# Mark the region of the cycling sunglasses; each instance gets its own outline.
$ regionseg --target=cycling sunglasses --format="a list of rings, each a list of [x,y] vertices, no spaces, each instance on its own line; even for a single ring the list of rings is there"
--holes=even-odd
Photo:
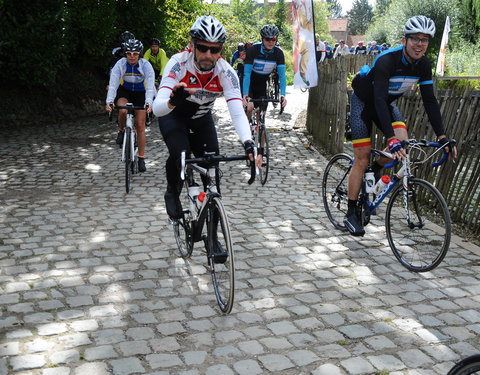
[[[222,48],[222,46],[208,46],[201,44],[195,43],[195,46],[200,52],[205,53],[206,53],[209,49],[212,54],[217,54],[221,52]]]
[[[139,55],[139,52],[133,51],[126,51],[125,53],[126,55],[135,56]]]
[[[275,37],[273,38],[262,38],[265,40],[270,42],[273,41],[277,41],[277,38]]]

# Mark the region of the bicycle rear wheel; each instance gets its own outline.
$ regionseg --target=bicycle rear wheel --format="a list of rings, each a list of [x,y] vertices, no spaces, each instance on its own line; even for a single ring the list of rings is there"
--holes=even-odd
[[[132,159],[131,150],[131,128],[126,127],[125,132],[124,140],[125,154],[125,183],[126,193],[128,194],[130,190],[131,179],[132,169],[133,167],[131,159]]]
[[[348,208],[348,176],[350,172],[353,160],[348,154],[336,154],[329,162],[325,170],[322,182],[322,197],[325,210],[329,219],[336,228],[346,232],[347,229],[343,222],[343,220]]]
[[[231,311],[233,305],[234,293],[234,257],[229,226],[227,216],[220,197],[215,197],[208,203],[207,230],[207,236],[206,243],[208,260],[209,264],[216,298],[221,311],[227,314]],[[222,249],[221,253],[216,249]]]
[[[480,354],[475,354],[464,359],[460,361],[449,371],[447,375],[463,375],[480,374]]]
[[[412,178],[408,182],[407,198],[405,207],[404,187],[401,183],[392,193],[386,209],[386,233],[389,244],[395,256],[404,267],[414,272],[425,272],[433,269],[439,265],[444,258],[448,250],[451,236],[451,222],[448,208],[442,195],[431,183],[420,179]]]
[[[262,124],[258,126],[258,130],[256,134],[257,136],[256,143],[257,147],[262,147],[262,144],[264,149],[262,166],[259,171],[259,176],[261,184],[264,185],[267,181],[269,169],[269,161],[270,157],[269,148],[269,137],[268,132],[266,126]]]

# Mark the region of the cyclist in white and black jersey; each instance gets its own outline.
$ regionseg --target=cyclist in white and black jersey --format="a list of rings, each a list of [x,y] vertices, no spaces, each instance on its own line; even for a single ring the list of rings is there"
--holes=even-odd
[[[165,198],[167,213],[173,219],[179,219],[183,213],[179,197],[182,187],[180,177],[179,162],[182,151],[192,152],[198,158],[205,152],[219,152],[217,133],[211,111],[216,98],[224,95],[235,128],[247,154],[253,162],[254,147],[247,118],[243,109],[239,83],[237,75],[229,63],[219,56],[226,38],[226,33],[222,24],[214,16],[200,16],[190,29],[191,40],[188,49],[172,56],[165,68],[159,90],[153,104],[153,110],[158,119],[160,130],[169,151],[169,156],[166,162],[167,187]]]
[[[247,117],[250,118],[254,107],[253,103],[248,101],[249,98],[257,99],[267,97],[266,90],[266,85],[269,75],[276,69],[279,77],[280,95],[281,107],[285,107],[287,102],[285,98],[286,92],[286,73],[285,58],[282,49],[276,46],[278,38],[279,32],[278,28],[274,25],[265,25],[260,32],[263,42],[254,44],[247,50],[244,69],[243,90],[243,94],[244,106],[247,107]]]
[[[374,60],[372,67],[364,66],[354,78],[352,84],[353,91],[350,104],[350,121],[354,152],[354,163],[348,180],[348,211],[343,221],[351,234],[360,236],[364,235],[362,219],[358,216],[357,201],[361,187],[363,174],[368,164],[371,147],[370,134],[373,121],[387,138],[389,150],[398,160],[406,157],[405,151],[402,147],[401,141],[408,138],[407,129],[402,116],[394,102],[415,84],[419,84],[424,106],[431,124],[440,143],[444,144],[448,142],[443,125],[439,105],[434,95],[431,65],[425,55],[429,43],[435,32],[435,26],[432,20],[424,16],[416,16],[409,19],[404,28],[404,35],[401,46],[385,51]],[[382,164],[376,163],[373,168],[378,177]],[[455,147],[453,153],[453,157],[457,156]]]
[[[110,78],[106,101],[106,110],[110,112],[115,105],[124,106],[128,103],[132,103],[135,106],[142,106],[147,110],[135,110],[135,123],[137,134],[139,156],[138,167],[140,172],[146,172],[146,167],[144,157],[146,143],[145,124],[146,114],[152,111],[152,104],[155,91],[154,81],[155,77],[154,71],[152,65],[146,60],[140,57],[143,50],[143,44],[139,41],[135,39],[131,39],[123,44],[123,49],[126,57],[121,58],[110,71]],[[127,115],[127,109],[120,109],[118,118],[119,130],[116,141],[121,147],[123,141]]]

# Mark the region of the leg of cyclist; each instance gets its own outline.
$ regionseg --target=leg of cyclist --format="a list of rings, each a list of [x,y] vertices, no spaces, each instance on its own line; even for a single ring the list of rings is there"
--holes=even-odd
[[[126,123],[126,119],[127,111],[123,109],[119,110],[118,117],[118,119],[119,131],[117,135],[116,142],[120,147],[122,147],[125,129]],[[115,100],[115,105],[121,106],[125,106],[128,101],[128,100],[125,96],[119,97],[117,94],[117,98]]]
[[[375,109],[369,110],[361,100],[352,92],[351,105],[351,119],[352,137],[354,152],[354,163],[348,179],[348,209],[344,219],[344,222],[347,228],[352,235],[363,236],[365,232],[363,227],[363,223],[361,219],[357,201],[363,181],[363,175],[368,165],[371,147],[370,131],[372,125],[372,121],[368,114]]]
[[[167,188],[164,196],[167,214],[173,219],[178,219],[182,217],[182,206],[179,197],[182,187],[182,182],[180,178],[179,162],[182,151],[186,151],[188,156],[190,153],[190,145],[186,123],[184,119],[179,118],[172,113],[158,118],[160,131],[169,151],[169,155],[166,162],[166,168]]]
[[[392,119],[392,126],[394,130],[396,138],[402,141],[408,139],[408,135],[406,126],[403,117],[395,103],[390,103],[390,111]],[[391,159],[381,157],[372,164],[372,169],[374,173],[376,182],[381,178],[381,170],[386,164],[391,162]],[[383,150],[389,152],[388,147]]]

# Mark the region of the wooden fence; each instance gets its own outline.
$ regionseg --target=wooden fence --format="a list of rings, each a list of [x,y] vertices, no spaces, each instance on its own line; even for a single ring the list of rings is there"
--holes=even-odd
[[[415,174],[433,183],[443,194],[449,207],[452,220],[469,228],[476,234],[480,234],[480,93],[471,89],[468,84],[464,86],[450,85],[450,89],[436,92],[440,106],[445,128],[448,136],[457,140],[458,157],[456,163],[447,162],[439,168],[423,167]],[[358,72],[363,65],[373,62],[373,56],[350,55],[333,60],[327,60],[319,65],[319,85],[310,89],[307,113],[307,129],[313,137],[329,155],[344,151],[345,139],[345,128],[350,90],[347,86],[348,74]],[[405,118],[410,137],[418,139],[436,140],[435,135],[430,125],[424,109],[419,90],[413,89],[395,102]],[[373,147],[382,149],[386,143],[382,134],[373,126],[372,143]]]

